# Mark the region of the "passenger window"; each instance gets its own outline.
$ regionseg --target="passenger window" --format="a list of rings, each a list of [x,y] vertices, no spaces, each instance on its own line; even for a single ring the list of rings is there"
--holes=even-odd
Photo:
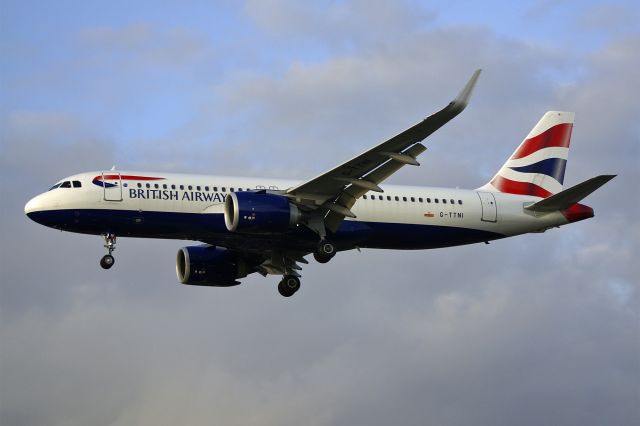
[[[142,186],[142,185],[139,181],[137,184],[138,189],[139,188],[143,187]]]
[[[462,202],[462,200],[458,200],[458,204],[460,205],[464,204]]]
[[[181,185],[179,186],[180,190],[184,190],[184,185]]]
[[[423,203],[423,198],[419,197],[418,199],[420,203]]]
[[[222,187],[221,190],[222,192],[226,192],[226,188],[224,187]]]
[[[213,188],[214,193],[215,192],[219,191],[218,190],[218,189],[215,185]]]
[[[415,202],[415,198],[413,197],[410,198],[411,202]]]
[[[442,200],[443,204],[446,204],[448,202],[446,201],[448,200],[444,199]]]
[[[70,181],[67,181],[63,182],[60,186],[60,188],[71,188],[71,183]]]
[[[73,183],[73,187],[76,188],[80,188],[81,186],[81,182],[76,180],[75,180],[71,183]]]
[[[390,201],[391,201],[391,196],[387,196],[387,200]]]
[[[175,190],[176,188],[175,184],[172,184],[171,187],[172,190]]]
[[[165,191],[168,187],[167,184],[163,184],[162,186],[164,190],[165,188]]]
[[[196,186],[196,190],[199,191],[201,191],[201,187],[200,186]]]
[[[431,203],[431,199],[430,198],[426,198],[427,203]]]
[[[209,192],[209,186],[205,186],[205,191],[208,192]]]
[[[435,198],[434,201],[434,203],[439,203],[439,199]]]
[[[395,201],[399,201],[399,197],[397,196],[395,196]]]
[[[452,199],[450,199],[450,203],[453,204],[455,204],[455,201]]]
[[[188,190],[192,190],[194,188],[190,185],[188,185]]]
[[[405,203],[407,201],[407,197],[402,197],[402,199]]]
[[[367,198],[367,196],[365,195],[363,195],[363,199],[366,200]]]
[[[157,189],[159,189],[159,185],[158,184],[154,184],[154,188]]]
[[[234,188],[232,187],[230,187],[229,191],[232,192],[234,192]]]
[[[146,185],[146,188],[150,188],[150,184],[148,182]]]

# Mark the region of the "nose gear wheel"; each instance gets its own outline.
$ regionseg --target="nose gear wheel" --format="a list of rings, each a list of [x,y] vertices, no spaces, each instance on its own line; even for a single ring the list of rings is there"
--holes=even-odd
[[[115,249],[116,238],[115,234],[108,233],[103,236],[105,241],[104,247],[107,249],[108,253],[101,258],[100,262],[100,266],[104,269],[109,269],[115,264],[115,259],[112,255],[112,253]]]

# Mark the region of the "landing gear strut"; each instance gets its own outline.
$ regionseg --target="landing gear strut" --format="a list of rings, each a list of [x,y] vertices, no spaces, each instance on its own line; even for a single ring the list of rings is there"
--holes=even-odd
[[[330,261],[334,257],[336,253],[336,248],[334,244],[326,239],[322,239],[318,245],[313,255],[317,262],[322,263],[326,263]]]
[[[108,269],[112,267],[115,262],[114,256],[113,258],[112,253],[115,249],[116,237],[114,234],[109,233],[104,235],[105,244],[104,246],[109,253],[102,257],[100,261],[100,266],[104,269]]]
[[[285,275],[278,285],[278,290],[280,294],[284,297],[290,297],[298,291],[300,287],[300,282],[299,278],[293,275]]]

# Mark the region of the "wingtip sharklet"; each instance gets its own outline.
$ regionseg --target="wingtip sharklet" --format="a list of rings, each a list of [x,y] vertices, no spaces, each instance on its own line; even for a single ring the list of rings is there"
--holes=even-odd
[[[455,99],[451,102],[452,106],[459,108],[462,110],[467,106],[470,98],[472,94],[474,88],[481,73],[482,69],[477,69],[463,88],[459,93]]]

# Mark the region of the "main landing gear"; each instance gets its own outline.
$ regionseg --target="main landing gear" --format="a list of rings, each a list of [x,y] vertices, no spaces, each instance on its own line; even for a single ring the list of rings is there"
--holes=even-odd
[[[300,279],[293,275],[285,275],[278,285],[278,290],[280,294],[284,297],[290,297],[297,292],[300,288]]]
[[[104,235],[105,245],[103,246],[107,249],[108,253],[101,258],[100,262],[100,266],[104,269],[110,269],[115,262],[114,256],[113,258],[112,253],[115,249],[116,237],[114,234],[109,233]]]
[[[336,248],[334,244],[326,239],[322,239],[319,243],[313,255],[316,261],[320,263],[326,263],[330,261],[334,257],[336,253]]]
[[[287,267],[285,270],[285,274],[278,285],[278,292],[284,297],[290,297],[300,289],[300,282],[299,275],[292,269],[301,269],[298,267]],[[325,239],[321,239],[313,254],[315,259],[320,263],[325,263],[331,260],[336,255],[336,246],[330,241]]]

